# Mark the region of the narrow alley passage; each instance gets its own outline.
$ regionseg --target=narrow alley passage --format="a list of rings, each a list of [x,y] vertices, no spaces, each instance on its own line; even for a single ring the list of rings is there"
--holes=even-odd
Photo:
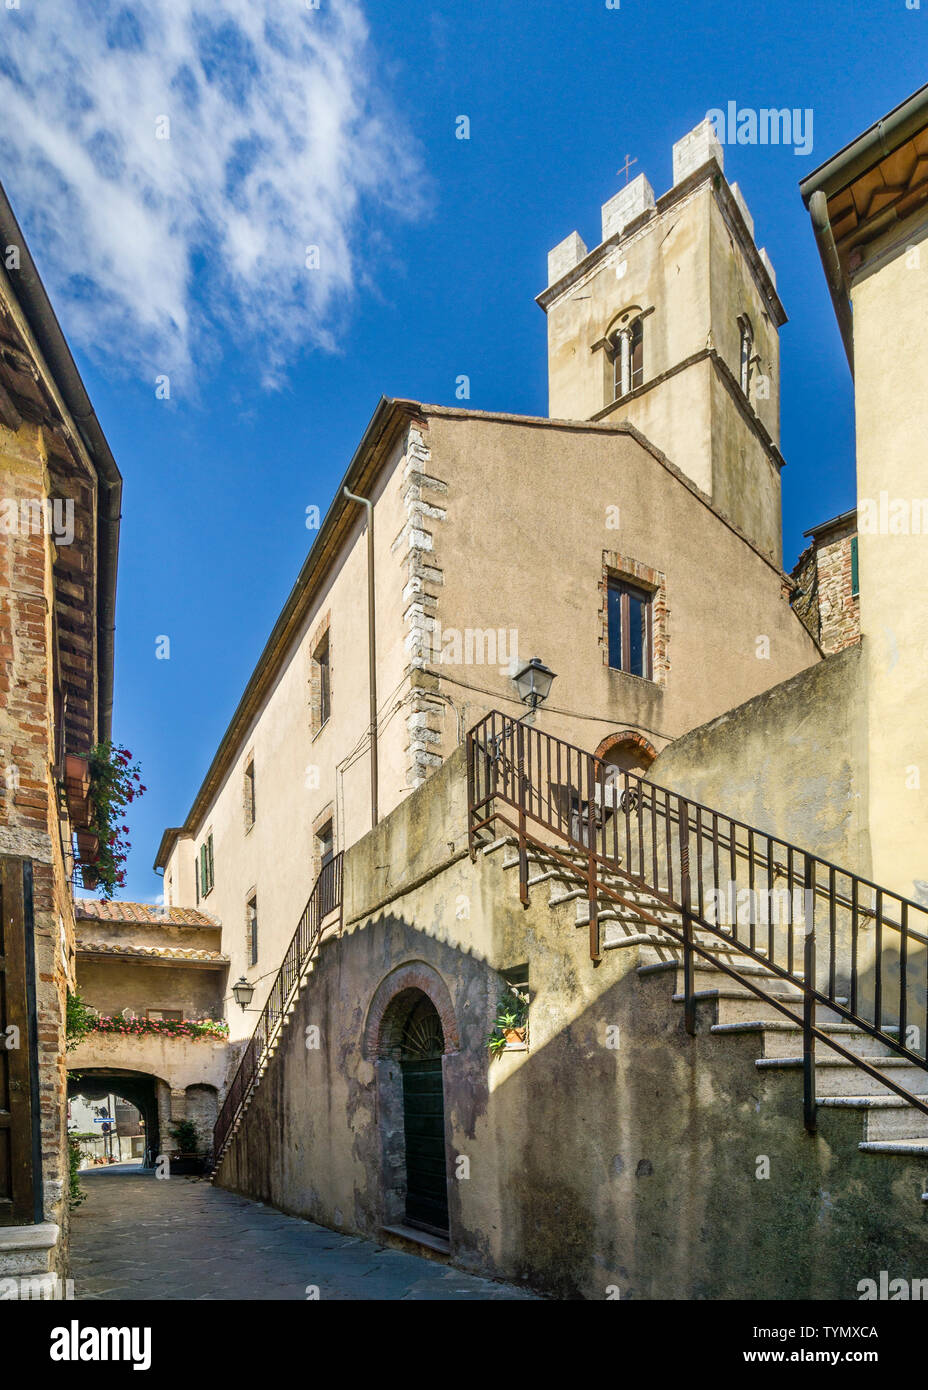
[[[300,1300],[311,1298],[342,1300],[524,1300],[534,1296],[516,1287],[461,1273],[440,1262],[385,1248],[365,1239],[343,1235],[209,1185],[206,1180],[180,1177],[158,1180],[151,1171],[121,1167],[84,1171],[80,1178],[88,1198],[72,1215],[72,1259],[73,1297],[77,1300]]]

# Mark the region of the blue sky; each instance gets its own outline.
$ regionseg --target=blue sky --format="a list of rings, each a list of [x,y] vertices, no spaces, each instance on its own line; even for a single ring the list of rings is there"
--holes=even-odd
[[[306,506],[326,507],[381,393],[455,404],[455,377],[469,375],[473,408],[546,414],[545,321],[533,298],[545,285],[546,252],[575,227],[590,247],[599,241],[599,207],[623,182],[617,171],[629,153],[660,195],[671,183],[671,145],[715,106],[812,108],[815,146],[806,158],[785,147],[727,147],[725,172],[742,187],[791,321],[781,331],[785,565],[793,564],[805,528],[854,504],[852,388],[797,181],[922,83],[928,39],[928,4],[915,11],[904,0],[657,3],[653,0],[541,0],[334,5],[220,0],[199,12],[189,0],[128,5],[51,0],[41,14],[6,11],[0,90],[9,119],[0,144],[0,169],[125,480],[118,598],[114,735],[140,759],[149,794],[134,808],[127,897],[151,901],[161,888],[150,867],[164,826],[181,823],[307,550]],[[70,89],[55,101],[45,25],[52,25]],[[322,246],[325,274],[308,283],[302,273],[302,242]],[[152,117],[170,112],[171,143],[148,141]],[[155,399],[155,378],[171,375],[171,400]],[[454,139],[459,114],[471,118],[471,140]],[[158,636],[171,637],[171,660],[155,659]]]

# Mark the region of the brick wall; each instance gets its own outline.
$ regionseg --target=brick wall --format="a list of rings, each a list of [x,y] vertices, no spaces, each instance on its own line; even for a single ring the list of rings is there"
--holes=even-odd
[[[55,709],[53,649],[53,541],[45,528],[18,527],[0,538],[0,852],[32,861],[34,892],[35,956],[41,1130],[45,1219],[68,1227],[66,1125],[67,1057],[65,1043],[66,993],[73,980],[74,922],[69,879],[69,827],[60,821],[55,768]],[[49,495],[49,479],[42,427],[26,423],[15,433],[0,427],[0,493],[5,500],[44,502]],[[66,1244],[59,1245],[59,1261],[64,1261]]]
[[[860,640],[859,595],[854,592],[854,549],[856,542],[856,524],[850,518],[839,528],[812,533],[812,543],[800,557],[791,574],[797,588],[792,598],[792,606],[807,629],[819,643],[826,655],[833,655]]]

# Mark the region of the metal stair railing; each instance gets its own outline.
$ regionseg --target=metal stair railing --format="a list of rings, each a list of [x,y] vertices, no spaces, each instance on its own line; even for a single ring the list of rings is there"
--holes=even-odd
[[[342,853],[337,853],[320,871],[298,925],[271,988],[252,1036],[243,1054],[215,1123],[213,1134],[213,1168],[218,1168],[233,1127],[259,1081],[263,1068],[283,1029],[286,1017],[306,967],[317,948],[322,922],[337,908],[342,908]]]
[[[927,1115],[928,1095],[916,1095],[824,1032],[815,1022],[818,1004],[928,1073],[928,908],[834,864],[794,844],[604,762],[595,755],[493,710],[467,734],[469,849],[474,859],[480,833],[503,825],[518,839],[520,900],[528,905],[528,845],[538,848],[584,881],[589,905],[590,957],[596,965],[603,959],[599,898],[617,902],[682,947],[684,1016],[687,1032],[695,1032],[694,968],[697,958],[703,958],[802,1028],[805,1124],[815,1130],[815,1045],[818,1040]],[[712,945],[723,942],[766,969],[773,978],[739,972],[738,965],[713,955]],[[655,908],[680,915],[678,926],[659,918],[627,894],[645,892]],[[771,987],[786,983],[802,994],[795,1004],[771,993]]]

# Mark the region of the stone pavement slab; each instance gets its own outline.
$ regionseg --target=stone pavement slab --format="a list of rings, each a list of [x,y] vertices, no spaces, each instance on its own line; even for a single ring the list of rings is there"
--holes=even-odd
[[[88,1200],[72,1214],[71,1243],[74,1298],[80,1300],[306,1300],[308,1287],[318,1288],[320,1298],[339,1301],[386,1300],[531,1300],[536,1296],[517,1287],[463,1273],[446,1264],[335,1232],[210,1185],[206,1180],[176,1176],[158,1180],[151,1171],[114,1167],[88,1170],[80,1175]]]

